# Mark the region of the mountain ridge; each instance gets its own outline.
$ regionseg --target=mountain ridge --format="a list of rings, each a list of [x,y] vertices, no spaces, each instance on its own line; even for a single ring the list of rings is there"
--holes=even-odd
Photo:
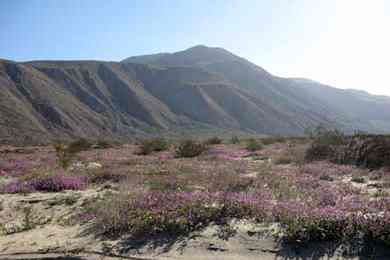
[[[71,138],[77,136],[96,138],[131,138],[135,136],[141,136],[199,129],[209,130],[272,135],[302,135],[305,128],[321,124],[337,127],[347,131],[360,130],[383,133],[390,130],[390,117],[377,111],[390,112],[390,101],[382,97],[338,89],[310,80],[276,77],[257,65],[222,48],[199,45],[180,52],[134,56],[118,62],[90,60],[76,61],[47,60],[16,62],[0,59],[0,102],[0,140],[11,142],[15,140],[44,140],[56,138]]]

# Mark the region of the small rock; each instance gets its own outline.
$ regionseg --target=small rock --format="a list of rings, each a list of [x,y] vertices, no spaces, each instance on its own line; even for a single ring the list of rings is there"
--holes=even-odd
[[[91,162],[87,164],[86,168],[90,170],[100,169],[102,168],[102,164],[95,162]]]

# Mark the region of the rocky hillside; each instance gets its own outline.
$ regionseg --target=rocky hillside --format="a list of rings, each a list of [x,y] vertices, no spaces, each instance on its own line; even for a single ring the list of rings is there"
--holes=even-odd
[[[259,134],[280,135],[301,135],[305,128],[321,123],[335,126],[348,130],[358,129],[374,132],[382,132],[390,130],[390,109],[390,99],[372,96],[366,93],[332,88],[309,80],[280,78],[272,75],[263,69],[221,48],[211,48],[204,46],[197,46],[181,52],[132,57],[119,62],[85,61],[36,61],[20,63],[6,60],[0,60],[0,138],[1,142],[26,141],[46,141],[53,138],[63,138],[79,136],[94,138],[125,138],[147,134],[184,132],[189,131],[236,131]]]

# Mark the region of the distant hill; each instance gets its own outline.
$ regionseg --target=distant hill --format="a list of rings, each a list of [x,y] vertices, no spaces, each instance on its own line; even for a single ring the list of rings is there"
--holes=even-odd
[[[184,51],[131,57],[119,62],[87,61],[35,61],[21,63],[0,59],[0,141],[6,142],[21,141],[45,141],[56,138],[64,138],[80,136],[92,138],[125,138],[146,135],[203,131],[216,132],[220,131],[275,135],[301,135],[306,127],[314,126],[321,123],[352,131],[357,129],[372,132],[388,132],[390,128],[390,98],[371,95],[362,91],[338,89],[309,80],[281,78],[272,75],[260,67],[221,48],[212,48],[204,46],[196,46]]]

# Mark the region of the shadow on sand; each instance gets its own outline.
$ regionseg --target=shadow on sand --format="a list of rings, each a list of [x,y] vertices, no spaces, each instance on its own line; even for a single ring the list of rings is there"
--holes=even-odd
[[[372,241],[365,241],[361,239],[355,239],[355,240],[339,242],[311,242],[300,244],[283,241],[273,241],[275,248],[271,250],[259,250],[268,255],[273,259],[294,260],[306,260],[335,259],[360,259],[364,260],[373,259],[386,260],[390,259],[390,246],[383,243]],[[116,248],[117,252],[122,255],[126,255],[141,254],[145,252],[151,252],[155,255],[167,253],[173,250],[178,250],[185,251],[188,245],[189,240],[198,236],[192,233],[186,236],[161,235],[155,236],[139,235],[123,236],[121,238],[104,236],[96,233],[96,229],[91,226],[85,229],[81,236],[90,234],[94,234],[97,239],[108,240],[113,240],[117,241]],[[243,242],[243,251],[252,251],[250,248],[246,248]],[[260,248],[264,240],[259,239]],[[253,250],[253,256],[256,256],[256,250]],[[224,254],[230,254],[227,250]],[[244,256],[242,259],[246,259]]]
[[[311,242],[304,244],[296,244],[285,242],[280,242],[278,251],[275,255],[275,259],[296,260],[304,260],[308,259],[312,260],[327,259],[368,259],[379,259],[381,260],[390,259],[390,247],[383,243],[368,241],[356,241],[333,242]]]

